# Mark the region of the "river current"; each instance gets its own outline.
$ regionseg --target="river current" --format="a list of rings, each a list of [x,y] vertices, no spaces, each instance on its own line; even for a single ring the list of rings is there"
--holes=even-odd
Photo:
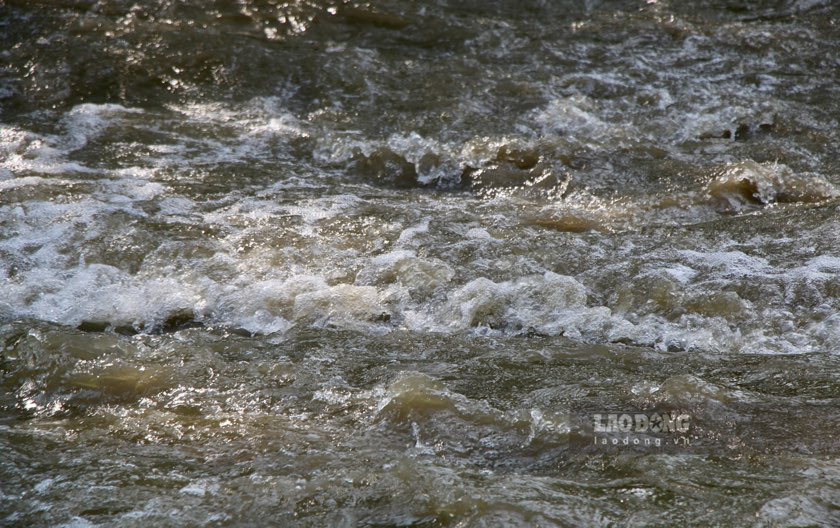
[[[838,526],[840,514],[840,5],[829,0],[612,0],[384,0],[217,0],[0,0],[0,524],[7,526]]]

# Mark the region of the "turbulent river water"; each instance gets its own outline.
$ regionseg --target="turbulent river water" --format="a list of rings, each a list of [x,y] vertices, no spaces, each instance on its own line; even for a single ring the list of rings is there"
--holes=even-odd
[[[827,0],[586,1],[398,0],[364,3],[353,0],[4,0],[0,9],[0,522],[9,526],[748,526],[838,526],[840,516],[840,4]]]

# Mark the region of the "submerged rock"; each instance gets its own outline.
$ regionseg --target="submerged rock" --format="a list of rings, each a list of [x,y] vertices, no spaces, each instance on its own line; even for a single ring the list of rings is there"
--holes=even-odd
[[[753,161],[731,164],[717,170],[713,179],[707,187],[708,194],[717,208],[722,212],[736,213],[741,211],[765,206],[777,203],[815,203],[840,196],[840,192],[834,185],[817,175],[796,174],[786,166],[778,164],[760,164]]]

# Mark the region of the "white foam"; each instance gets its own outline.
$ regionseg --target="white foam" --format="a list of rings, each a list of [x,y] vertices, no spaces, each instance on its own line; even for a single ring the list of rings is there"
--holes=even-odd
[[[93,523],[82,517],[74,516],[66,523],[55,526],[58,528],[93,528],[101,526],[97,524]]]
[[[768,112],[757,113],[754,109],[736,105],[729,105],[721,106],[719,100],[713,98],[708,105],[697,109],[691,115],[682,117],[678,122],[675,130],[677,142],[695,141],[705,135],[720,137],[728,131],[730,141],[735,141],[735,131],[741,123],[762,122],[773,122]]]
[[[466,236],[468,239],[488,241],[495,241],[496,239],[490,235],[486,229],[482,228],[471,228],[467,231]]]
[[[233,108],[219,103],[198,103],[170,107],[184,117],[191,124],[201,124],[211,127],[213,133],[204,135],[199,139],[179,132],[177,136],[180,142],[178,146],[161,145],[157,147],[161,153],[177,154],[175,161],[182,162],[188,159],[190,163],[209,164],[252,162],[256,160],[277,162],[278,153],[277,144],[284,145],[295,138],[308,137],[309,125],[284,108],[282,100],[275,97],[257,97],[238,107]],[[165,159],[160,161],[163,165],[167,163]]]
[[[674,265],[676,266],[661,269],[661,271],[682,284],[687,284],[698,275],[698,272],[693,268],[680,264]]]
[[[286,206],[282,208],[289,214],[298,215],[308,224],[312,224],[317,221],[327,219],[334,218],[350,211],[357,207],[364,202],[360,197],[350,194],[343,194],[303,201],[298,205]]]
[[[405,229],[400,234],[397,243],[400,245],[410,245],[416,242],[415,238],[419,235],[427,233],[429,229],[430,218],[424,218],[419,224]]]
[[[618,132],[612,129],[610,125],[599,116],[594,104],[587,97],[580,95],[554,99],[543,109],[536,112],[531,118],[540,128],[540,132],[545,135],[564,135],[585,137],[588,141],[596,141],[609,134],[614,134]]]
[[[65,157],[72,149],[72,141],[65,137],[52,135],[41,135],[0,124],[0,169],[13,175],[26,176],[33,174],[56,174],[81,173],[96,174],[100,172],[75,162],[66,161]]]
[[[426,185],[436,183],[447,184],[456,183],[459,179],[463,168],[457,157],[453,153],[451,148],[436,141],[423,137],[413,132],[407,135],[393,135],[387,139],[386,145],[389,149],[399,154],[416,167],[418,183]],[[424,166],[423,160],[430,156],[438,161]]]
[[[0,190],[6,190],[29,186],[52,185],[66,185],[70,183],[68,180],[54,179],[48,179],[38,176],[28,176],[24,177],[14,178],[0,181]]]
[[[378,290],[373,287],[342,284],[297,295],[294,300],[293,310],[295,319],[310,322],[319,326],[330,325],[344,327],[359,326],[359,322],[371,322],[381,318],[388,312],[380,302]]]
[[[220,488],[219,484],[215,480],[207,479],[198,479],[192,481],[188,484],[180,489],[179,492],[183,494],[203,497],[207,495],[217,494]]]
[[[627,288],[641,290],[656,279],[668,283],[674,300],[644,304],[648,291],[632,291],[636,304],[621,305],[599,285],[598,270],[585,270],[571,277],[546,270],[560,269],[528,255],[510,257],[529,244],[518,246],[520,211],[582,216],[608,228],[621,221],[633,228],[654,216],[647,203],[606,199],[580,188],[557,200],[535,204],[509,197],[476,202],[464,197],[412,195],[418,206],[371,195],[362,186],[328,187],[304,171],[254,188],[232,191],[222,198],[197,201],[176,193],[182,178],[200,181],[204,174],[193,166],[279,161],[286,141],[313,135],[317,163],[342,163],[387,148],[417,168],[419,183],[454,182],[465,168],[496,163],[501,148],[536,150],[546,145],[614,147],[643,128],[613,124],[610,103],[582,96],[560,97],[551,93],[544,104],[523,116],[521,136],[475,138],[459,144],[410,132],[371,138],[357,132],[320,130],[312,121],[292,116],[280,98],[260,98],[241,105],[206,104],[178,107],[179,115],[151,115],[117,105],[79,105],[62,120],[63,134],[39,134],[0,124],[0,189],[32,198],[0,207],[3,258],[0,303],[5,313],[73,325],[92,320],[149,329],[175,313],[190,312],[200,321],[266,334],[287,332],[293,326],[337,327],[373,332],[402,327],[418,331],[487,333],[506,336],[533,331],[591,342],[621,342],[666,349],[750,351],[760,353],[800,353],[834,346],[839,336],[831,283],[840,271],[840,257],[816,254],[783,265],[752,252],[762,241],[708,243],[686,237],[680,246],[639,257],[645,242],[628,235],[620,252],[632,261],[621,272],[638,269],[627,277]],[[756,186],[756,200],[769,206],[787,196],[808,198],[809,189],[818,188],[817,198],[837,195],[832,184],[811,174],[797,174],[786,166],[745,161],[713,166],[707,174],[712,182],[736,185],[746,178]],[[149,159],[132,159],[116,169],[90,169],[67,157],[119,126],[143,126],[168,138],[144,147]],[[666,150],[697,139],[697,134],[745,119],[762,120],[765,106],[717,108],[703,121],[676,122],[668,106],[681,96],[652,88],[659,113],[653,119]],[[133,235],[164,240],[130,271],[96,262],[94,244],[103,244],[117,235],[130,243]],[[379,215],[389,235],[362,240],[343,229],[343,221],[388,206],[396,213]],[[546,242],[608,262],[610,244],[601,244],[598,231],[591,237],[546,236]],[[731,315],[703,306],[703,300],[725,288],[735,309]],[[748,300],[742,289],[767,286],[766,306]],[[109,220],[128,216],[138,224],[118,233],[109,232]],[[169,234],[182,227],[214,233],[185,241]],[[699,186],[686,201],[700,208],[709,190]],[[517,228],[514,234],[494,239],[493,234]],[[622,79],[603,79],[621,85]]]
[[[76,270],[63,280],[53,280],[49,288],[42,289],[37,299],[28,310],[32,316],[52,321],[75,326],[84,321],[107,321],[115,324],[142,326],[153,321],[162,321],[170,314],[184,309],[200,311],[201,292],[184,280],[174,277],[135,278],[114,267],[100,264],[92,264]]]
[[[485,278],[475,279],[452,293],[450,300],[452,315],[450,325],[459,328],[482,326],[493,328],[520,328],[535,327],[555,334],[563,332],[562,321],[558,316],[569,310],[579,310],[585,306],[587,295],[586,288],[570,277],[548,272],[541,276],[537,275],[523,277],[514,281],[496,283]]]
[[[63,120],[66,130],[66,136],[62,139],[63,146],[68,152],[82,148],[91,140],[101,135],[108,127],[116,125],[120,120],[128,114],[143,114],[144,110],[137,108],[128,108],[118,104],[97,104],[85,103],[74,107],[66,114]]]
[[[319,138],[313,153],[314,159],[324,165],[344,164],[357,156],[370,157],[379,151],[387,150],[401,157],[415,168],[417,175],[417,182],[422,185],[437,185],[441,187],[448,187],[458,183],[466,162],[461,155],[464,147],[460,145],[445,143],[419,135],[415,132],[407,134],[394,134],[385,139],[377,138],[367,138],[357,131],[345,131],[339,134],[327,134]]]
[[[431,218],[404,224],[395,243],[383,253],[352,250],[343,253],[331,245],[343,243],[316,228],[319,221],[353,214],[370,203],[352,194],[319,197],[292,204],[279,204],[271,195],[235,200],[199,215],[199,205],[183,196],[170,195],[166,185],[155,181],[155,172],[128,168],[96,182],[93,196],[69,203],[33,201],[0,210],[15,226],[0,243],[0,247],[25,265],[0,288],[0,304],[5,312],[72,325],[91,320],[151,329],[176,313],[189,312],[202,322],[240,328],[259,334],[284,333],[294,325],[339,327],[375,332],[401,327],[417,331],[489,333],[502,336],[533,331],[591,342],[624,342],[661,349],[738,350],[760,353],[804,353],[837,341],[840,326],[828,315],[788,327],[782,323],[800,316],[782,312],[802,294],[828,304],[820,313],[831,313],[830,287],[840,268],[840,257],[817,254],[799,266],[779,267],[745,250],[669,249],[647,257],[650,264],[628,279],[628,285],[644,285],[647,278],[662,278],[675,285],[675,308],[708,294],[708,284],[739,286],[761,280],[782,284],[774,305],[760,308],[733,296],[744,306],[736,316],[748,318],[743,330],[724,317],[691,312],[674,318],[665,309],[645,308],[639,313],[611,310],[577,278],[540,270],[539,266],[519,263],[520,269],[488,257],[483,251],[474,261],[458,264],[448,258],[427,256],[438,234],[430,229]],[[209,226],[225,234],[201,243],[214,252],[213,257],[171,261],[167,255],[179,252],[178,242],[167,241],[133,274],[115,267],[85,262],[84,241],[108,235],[100,219],[125,210],[141,218],[148,216],[136,203],[153,199],[160,207],[152,220]],[[274,267],[275,252],[284,251],[310,259],[308,245],[286,250],[269,245],[242,253],[236,250],[242,240],[272,237],[272,218],[296,214],[303,222],[295,231],[312,237],[332,258]],[[456,236],[451,247],[498,248],[499,241],[490,238],[486,230],[469,225],[448,227]],[[508,280],[468,279],[475,269],[507,269]],[[61,185],[61,181],[34,176],[2,183],[13,186]],[[345,266],[356,270],[345,275],[334,271]],[[66,249],[76,243],[80,259]]]
[[[166,187],[160,183],[140,180],[133,178],[123,178],[113,181],[104,181],[100,184],[103,188],[104,192],[97,193],[97,197],[103,202],[118,203],[132,203],[138,201],[146,201],[157,198],[166,193]]]
[[[761,257],[751,256],[741,251],[715,252],[700,252],[692,250],[682,250],[677,252],[695,266],[718,271],[722,277],[769,276],[773,274],[774,268],[770,266],[767,260]]]

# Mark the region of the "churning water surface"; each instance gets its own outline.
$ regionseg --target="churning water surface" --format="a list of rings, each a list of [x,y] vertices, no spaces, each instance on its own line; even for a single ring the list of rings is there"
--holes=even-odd
[[[828,526],[840,524],[840,5],[829,0],[586,1],[390,0],[217,0],[5,0],[0,7],[0,522],[10,526],[596,526],[611,525]],[[590,429],[638,411],[646,417],[687,416],[691,426],[679,445],[600,445]],[[675,440],[662,432],[630,438]],[[623,428],[601,439],[628,439]]]

